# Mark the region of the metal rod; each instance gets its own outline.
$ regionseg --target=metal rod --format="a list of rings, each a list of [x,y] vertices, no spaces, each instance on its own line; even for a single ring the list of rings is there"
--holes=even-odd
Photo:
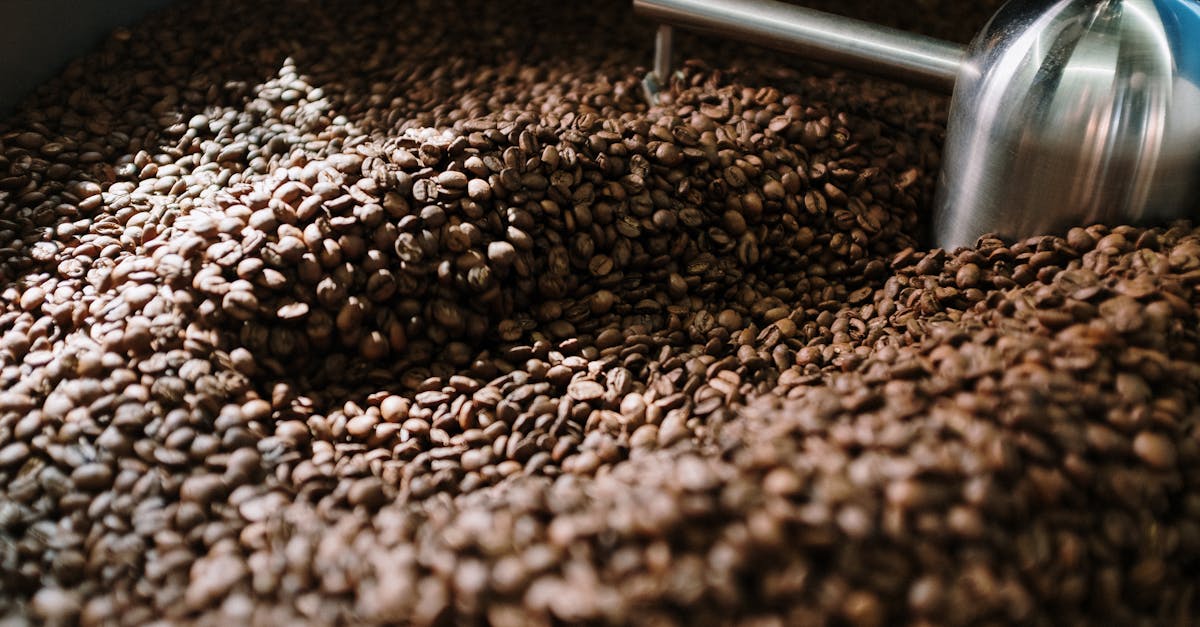
[[[669,84],[669,76],[671,69],[672,62],[673,30],[672,26],[668,24],[661,24],[656,32],[654,63],[654,71],[659,81],[664,85]]]
[[[951,91],[966,50],[964,46],[928,37],[770,0],[633,0],[636,11],[661,23],[743,40],[753,44],[799,54],[813,60],[826,62],[909,83],[947,91]],[[661,52],[656,51],[655,68],[659,67]],[[661,30],[658,41],[662,42]]]

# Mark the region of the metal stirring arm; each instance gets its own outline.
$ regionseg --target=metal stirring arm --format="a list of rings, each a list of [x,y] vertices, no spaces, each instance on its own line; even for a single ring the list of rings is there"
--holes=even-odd
[[[801,55],[807,58],[946,92],[952,90],[965,54],[964,46],[920,35],[771,0],[634,0],[635,11],[663,24],[657,32],[654,72],[657,82],[666,83],[671,65],[672,25],[722,36]]]
[[[1009,0],[967,47],[770,0],[634,0],[635,10],[668,26],[660,30],[654,80],[666,79],[670,60],[670,24],[713,33],[894,79],[953,92],[932,225],[935,246],[969,245],[986,232],[1021,238],[1096,223],[1134,223],[1200,216],[1200,4],[1197,0]],[[646,81],[653,97],[655,80]]]

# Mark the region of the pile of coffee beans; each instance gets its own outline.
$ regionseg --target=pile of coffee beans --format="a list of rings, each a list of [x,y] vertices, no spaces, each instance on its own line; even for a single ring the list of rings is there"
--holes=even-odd
[[[681,37],[687,57],[660,104],[648,105],[639,90],[653,32],[623,1],[564,7],[552,2],[260,3],[201,0],[120,31],[43,87],[0,128],[0,621],[58,624],[741,624],[1189,624],[1196,621],[1200,531],[1200,229],[1182,223],[1154,229],[1102,224],[1014,242],[988,236],[957,252],[921,246],[944,130],[946,99],[721,42]],[[997,4],[923,3],[893,23],[965,40]],[[885,3],[862,2],[838,8],[865,17]]]

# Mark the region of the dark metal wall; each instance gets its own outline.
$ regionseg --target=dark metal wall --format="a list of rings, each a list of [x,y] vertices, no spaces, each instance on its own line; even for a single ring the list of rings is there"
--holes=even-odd
[[[150,11],[170,4],[174,0],[0,0],[0,115],[4,115],[38,84],[58,73],[69,60],[90,50],[114,27],[135,22]]]

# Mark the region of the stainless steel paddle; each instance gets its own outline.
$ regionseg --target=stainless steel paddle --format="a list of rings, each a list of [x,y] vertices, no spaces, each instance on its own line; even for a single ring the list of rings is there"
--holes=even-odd
[[[971,245],[980,235],[993,232],[1017,238],[1095,223],[1146,223],[1198,215],[1200,186],[1200,0],[1010,0],[967,47],[770,0],[634,0],[635,10],[660,22],[652,84],[666,80],[670,67],[671,25],[716,34],[935,89],[953,90],[933,224],[935,246]]]

